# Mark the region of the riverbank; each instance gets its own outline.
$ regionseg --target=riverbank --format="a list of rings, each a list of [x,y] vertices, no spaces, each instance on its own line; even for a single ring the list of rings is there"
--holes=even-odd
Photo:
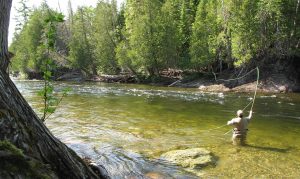
[[[190,88],[197,88],[202,91],[209,92],[253,92],[256,90],[257,82],[255,79],[245,80],[228,81],[228,82],[222,81],[224,82],[220,82],[213,80],[203,79],[200,79],[187,82],[185,82],[179,81],[175,84],[171,86]],[[292,80],[288,79],[285,75],[281,74],[274,74],[267,77],[265,77],[259,80],[258,85],[257,91],[259,92],[268,93],[281,93],[294,92],[298,92],[300,91],[300,87],[299,82]]]
[[[257,73],[254,69],[249,75],[237,80],[227,80],[230,79],[235,79],[243,76],[247,71],[243,73],[239,72],[237,76],[233,71],[227,71],[217,76],[212,75],[214,74],[202,73],[191,73],[185,74],[182,72],[176,74],[176,76],[172,75],[164,74],[159,77],[143,77],[137,78],[136,76],[126,75],[106,75],[87,77],[78,71],[74,72],[67,73],[57,78],[57,80],[64,81],[90,81],[95,82],[118,83],[135,83],[152,85],[159,86],[177,87],[186,88],[197,88],[202,91],[209,92],[251,92],[255,91],[257,83]],[[262,70],[258,85],[258,92],[271,93],[279,93],[296,92],[300,92],[300,84],[298,79],[294,76],[289,76],[284,73],[266,73]]]
[[[95,76],[88,78],[81,74],[77,72],[70,72],[72,73],[67,73],[57,79],[57,81],[71,81],[78,82],[87,81],[94,82],[117,83],[122,83],[145,84],[159,86],[177,87],[184,88],[197,88],[201,91],[208,92],[251,92],[255,91],[257,83],[253,76],[244,79],[229,81],[215,80],[213,76],[205,77],[191,78],[191,76],[179,77],[176,78],[163,76],[149,79],[138,80],[135,76],[125,75],[109,75]],[[258,88],[258,92],[269,93],[281,93],[296,92],[300,92],[300,86],[299,82],[295,79],[289,79],[286,75],[282,74],[273,74],[259,79]],[[229,75],[223,75],[226,77]],[[223,78],[226,79],[231,79],[229,78]]]
[[[140,75],[140,76],[128,74],[110,75],[88,75],[82,71],[78,70],[67,70],[56,72],[54,79],[56,81],[72,81],[76,82],[89,81],[94,82],[117,83],[145,84],[149,85],[162,86],[188,88],[197,88],[201,91],[210,92],[251,92],[255,91],[257,87],[258,92],[269,93],[277,93],[300,92],[300,71],[298,63],[286,63],[282,62],[279,64],[264,64],[259,67],[259,80],[258,87],[257,84],[257,71],[253,68],[239,68],[223,70],[221,73],[215,74],[211,72],[201,71],[203,72],[193,71],[185,71],[173,69],[162,70],[158,76],[150,76]],[[39,79],[43,76],[39,73],[31,73],[26,75],[14,75],[18,78],[23,78],[26,76],[27,79]]]

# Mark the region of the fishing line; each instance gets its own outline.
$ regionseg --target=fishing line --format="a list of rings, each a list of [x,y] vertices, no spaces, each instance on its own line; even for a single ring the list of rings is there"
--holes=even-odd
[[[232,132],[232,129],[231,129],[225,133],[223,134],[225,135],[230,134],[228,133]]]
[[[212,73],[214,74],[215,80],[216,81],[232,81],[240,79],[245,77],[251,73],[256,70],[257,71],[257,75],[256,86],[253,98],[243,109],[242,111],[243,111],[249,106],[250,106],[251,103],[252,105],[250,110],[251,112],[254,106],[255,101],[257,93],[259,81],[259,76],[260,76],[259,72],[259,68],[257,67],[248,72],[244,75],[240,77],[235,78],[226,80],[224,79],[218,79],[217,80],[216,75],[213,71]],[[214,128],[207,130],[206,131],[216,130],[217,129],[227,126],[227,124]],[[228,133],[233,130],[231,130],[225,133],[224,134],[224,135],[228,134]]]
[[[208,131],[214,130],[227,126],[227,124],[214,128],[207,130]]]
[[[244,78],[245,77],[249,74],[256,70],[257,69],[259,68],[257,67],[248,72],[244,75],[240,77],[229,79],[228,80],[222,79],[217,79],[216,74],[213,72],[212,72],[215,78],[215,81],[226,81],[224,82],[232,81]]]
[[[251,72],[256,69],[257,70],[257,74],[256,87],[255,92],[253,97],[253,101],[252,99],[249,104],[242,110],[244,111],[252,102],[252,105],[250,110],[251,112],[254,106],[255,101],[258,88],[259,82],[259,76],[260,76],[259,72],[259,68],[257,66],[256,68],[250,71]],[[223,134],[226,135],[232,131],[232,129],[227,132]]]
[[[255,101],[258,88],[259,80],[259,74],[260,76],[259,72],[259,68],[257,66],[256,70],[257,68],[257,82],[255,91],[253,99],[253,102],[251,107],[251,111],[252,111]]]

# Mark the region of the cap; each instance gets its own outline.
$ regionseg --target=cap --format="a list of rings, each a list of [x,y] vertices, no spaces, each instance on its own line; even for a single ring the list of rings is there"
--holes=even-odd
[[[244,116],[243,115],[243,111],[242,110],[238,110],[237,112],[237,116],[240,117]]]

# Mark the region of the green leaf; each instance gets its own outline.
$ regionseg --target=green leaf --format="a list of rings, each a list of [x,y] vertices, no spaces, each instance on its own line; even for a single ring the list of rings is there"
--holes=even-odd
[[[52,86],[47,86],[46,89],[46,93],[48,94],[52,94],[54,90],[54,87]]]
[[[49,71],[45,71],[47,72],[44,72],[44,76],[47,77],[51,77],[52,75],[53,74]]]
[[[62,13],[58,13],[55,18],[56,20],[56,22],[63,22],[64,20],[64,15]]]
[[[55,107],[49,107],[45,110],[46,112],[47,113],[54,113],[56,109]]]
[[[43,89],[44,90],[39,90],[37,94],[39,96],[44,96],[44,94],[45,90]]]

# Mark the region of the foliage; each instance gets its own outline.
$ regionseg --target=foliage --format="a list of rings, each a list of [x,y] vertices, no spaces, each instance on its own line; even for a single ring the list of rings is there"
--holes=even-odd
[[[10,47],[10,50],[14,52],[16,54],[13,61],[12,70],[17,71],[29,72],[30,71],[37,71],[40,67],[39,65],[43,56],[43,55],[39,49],[41,48],[42,42],[41,43],[43,32],[43,18],[44,14],[43,14],[41,9],[35,9],[30,16],[30,18],[20,33],[17,39],[14,40]]]
[[[195,68],[211,65],[215,60],[218,52],[219,44],[220,24],[218,16],[218,7],[219,5],[217,0],[203,0],[199,3],[197,12],[196,19],[193,25],[193,30],[191,46],[190,51],[191,56],[192,64]]]
[[[110,3],[106,2],[100,1],[95,9],[95,16],[92,21],[93,23],[93,28],[94,32],[92,36],[93,38],[94,50],[95,58],[96,56],[98,66],[97,67],[98,71],[108,74],[114,74],[118,72],[118,64],[116,59],[115,48],[117,47],[118,39],[117,40],[118,20],[117,5],[116,0],[112,0]],[[119,23],[123,23],[120,20]]]
[[[95,75],[103,73],[110,74],[116,74],[120,72],[128,72],[139,76],[141,74],[153,76],[157,76],[162,69],[172,68],[186,70],[209,70],[213,68],[220,71],[224,68],[232,68],[254,62],[262,62],[271,63],[280,59],[290,59],[300,55],[299,46],[300,33],[299,26],[300,17],[299,12],[299,1],[281,0],[247,0],[241,1],[221,0],[142,0],[138,1],[128,0],[118,9],[115,0],[106,1],[100,0],[95,8],[91,7],[80,7],[74,13],[69,0],[69,15],[64,24],[55,26],[55,34],[52,42],[56,51],[51,51],[51,56],[55,56],[54,65],[83,71],[88,75]],[[27,10],[22,10],[23,17],[29,17],[17,34],[10,48],[15,54],[12,67],[14,71],[21,71],[28,74],[32,72],[42,72],[43,61],[48,58],[45,54],[45,46],[43,42],[43,31],[48,10],[47,6],[43,5],[27,14]],[[55,14],[54,10],[50,11]]]
[[[64,96],[66,95],[68,90],[63,91],[60,98],[58,98],[54,91],[54,87],[52,83],[53,75],[56,70],[58,66],[58,61],[55,61],[57,45],[58,34],[57,32],[58,28],[58,24],[63,22],[64,18],[63,14],[56,12],[49,8],[47,4],[45,3],[38,8],[33,10],[29,17],[28,21],[25,22],[22,29],[11,45],[10,48],[16,55],[13,62],[12,69],[14,71],[20,71],[28,74],[31,73],[41,73],[44,80],[44,87],[38,94],[43,98],[44,102],[43,116],[41,118],[44,122],[55,110],[61,101]]]
[[[29,15],[30,15],[31,9],[27,6],[28,0],[20,0],[19,3],[20,7],[18,8],[16,8],[17,13],[18,13],[15,18],[16,22],[15,30],[14,35],[15,38],[18,38],[18,36],[24,25],[27,23]]]
[[[71,63],[71,66],[74,68],[80,69],[84,71],[88,74],[90,73],[97,74],[95,56],[93,51],[94,47],[93,48],[92,41],[93,39],[92,34],[93,28],[91,24],[91,19],[93,18],[94,10],[90,8],[86,7],[81,7],[74,15],[72,18],[73,19],[73,23],[70,29],[71,29],[71,35],[69,45],[69,59]]]
[[[185,65],[182,65],[181,58],[182,54],[180,48],[181,50],[182,45],[180,33],[181,32],[179,28],[180,19],[180,15],[179,11],[180,1],[178,0],[167,0],[162,6],[161,11],[161,15],[159,23],[161,24],[160,27],[161,31],[160,34],[160,43],[161,49],[159,55],[161,59],[162,63],[162,66],[165,68],[169,67],[174,68],[178,68]]]
[[[45,23],[44,30],[44,41],[46,53],[45,56],[46,58],[42,63],[41,69],[43,73],[44,85],[44,87],[38,94],[43,97],[44,102],[43,115],[41,119],[43,121],[44,121],[53,113],[54,113],[57,107],[61,101],[63,97],[67,94],[68,90],[64,90],[64,91],[61,96],[61,98],[57,98],[54,94],[54,87],[51,81],[53,76],[52,73],[53,70],[56,66],[54,62],[50,57],[50,52],[55,50],[56,28],[57,23],[60,23],[64,21],[64,16],[60,13],[52,13],[49,9],[48,14],[44,21]]]

